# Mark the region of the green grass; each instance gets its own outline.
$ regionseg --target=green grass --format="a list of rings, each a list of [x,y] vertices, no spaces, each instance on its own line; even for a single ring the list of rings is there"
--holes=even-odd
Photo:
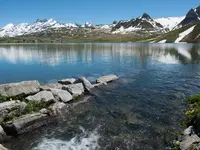
[[[27,106],[25,108],[23,112],[23,114],[27,114],[31,113],[38,112],[43,108],[48,108],[48,105],[49,107],[51,103],[43,101],[29,101],[28,103],[27,101]]]
[[[200,94],[198,94],[189,98],[188,99],[187,101],[190,107],[189,108],[189,109],[186,113],[188,119],[188,123],[189,125],[193,125],[197,131],[198,132],[200,132]]]
[[[195,38],[200,34],[200,23],[194,23],[190,24],[179,29],[174,30],[167,33],[163,35],[157,37],[156,42],[158,42],[165,39],[167,40],[167,43],[173,43],[179,36],[179,34],[185,31],[191,27],[195,25],[196,25],[193,31],[193,32],[188,35],[183,39],[180,41],[182,42],[195,43],[200,42],[200,36],[199,38]]]

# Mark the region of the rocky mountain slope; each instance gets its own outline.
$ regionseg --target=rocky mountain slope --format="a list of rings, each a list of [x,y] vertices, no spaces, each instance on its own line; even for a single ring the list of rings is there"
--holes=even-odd
[[[200,5],[196,7],[191,9],[186,15],[186,17],[178,24],[177,28],[179,28],[195,22],[200,22]]]
[[[142,16],[135,19],[115,21],[111,24],[94,25],[88,22],[82,25],[71,23],[66,24],[57,22],[56,20],[50,19],[38,20],[32,24],[24,23],[19,24],[15,25],[13,24],[9,24],[1,28],[0,29],[0,42],[15,42],[19,43],[46,42],[133,42],[142,41],[149,42],[147,41],[156,42],[199,42],[200,30],[197,30],[199,26],[198,22],[200,22],[200,6],[192,9],[183,17],[174,17],[160,18],[154,19],[150,17],[146,12]]]
[[[139,17],[135,19],[127,20],[123,20],[118,22],[112,29],[112,31],[114,34],[119,33],[126,33],[142,31],[147,32],[162,32],[164,31],[164,27],[159,23],[157,22],[153,19],[146,13],[145,13],[141,16],[143,17]]]

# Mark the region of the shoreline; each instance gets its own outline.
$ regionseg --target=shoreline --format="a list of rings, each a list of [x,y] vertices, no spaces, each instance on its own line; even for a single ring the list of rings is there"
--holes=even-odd
[[[64,79],[50,84],[42,85],[37,81],[26,81],[17,83],[1,84],[0,87],[0,144],[6,142],[10,138],[14,136],[20,136],[20,135],[31,131],[41,127],[46,126],[50,123],[53,122],[53,118],[61,116],[64,111],[67,112],[84,103],[86,103],[94,96],[91,92],[91,89],[96,88],[100,86],[104,86],[108,83],[118,79],[119,78],[117,75],[111,74],[112,75],[103,76],[97,79],[96,78],[96,83],[92,84],[90,81],[83,77],[77,79],[73,78]]]

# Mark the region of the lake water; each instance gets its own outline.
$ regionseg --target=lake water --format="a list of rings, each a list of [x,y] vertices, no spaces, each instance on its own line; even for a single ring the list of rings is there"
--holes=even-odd
[[[119,75],[120,79],[103,87],[92,90],[95,96],[87,103],[80,106],[68,115],[63,115],[60,119],[46,127],[41,128],[32,132],[14,138],[9,142],[4,144],[14,150],[102,150],[106,149],[111,150],[134,150],[152,150],[165,149],[171,146],[172,140],[176,138],[176,134],[184,129],[180,124],[184,116],[186,105],[184,99],[189,96],[200,92],[200,45],[186,44],[170,44],[116,43],[108,43],[102,44],[96,43],[78,44],[73,43],[69,44],[12,45],[0,45],[0,83],[16,82],[26,80],[39,80],[41,84],[50,83],[63,78],[84,76],[93,81],[100,76],[112,73]]]

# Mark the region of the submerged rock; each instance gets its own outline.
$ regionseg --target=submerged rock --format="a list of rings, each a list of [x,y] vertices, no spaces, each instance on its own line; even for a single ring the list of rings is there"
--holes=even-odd
[[[65,79],[58,81],[58,83],[66,85],[71,84],[72,84],[77,80],[73,78],[67,78],[69,79]]]
[[[42,91],[32,96],[30,96],[26,97],[26,100],[33,101],[40,101],[51,102],[55,100],[54,96],[53,96],[52,92],[48,91]]]
[[[98,78],[96,82],[99,83],[104,83],[107,82],[105,83],[110,82],[114,80],[117,80],[119,77],[117,75],[111,74],[109,75],[103,76],[99,78]]]
[[[8,101],[6,102],[0,103],[0,122],[4,120],[6,118],[13,118],[11,117],[16,116],[22,113],[26,106],[26,103],[25,102],[15,101]]]
[[[92,85],[95,87],[104,86],[102,85],[107,85],[107,83],[105,82],[101,82],[103,83],[99,83]]]
[[[24,95],[28,95],[33,94],[39,92],[40,88],[39,89],[40,85],[38,81],[25,81],[23,82],[16,83],[4,84],[0,85],[0,94],[1,96],[10,97],[14,97]]]
[[[24,115],[20,117],[13,120],[14,121],[9,122],[6,124],[2,125],[2,126],[4,130],[7,134],[8,135],[16,135],[31,131],[34,129],[35,129],[44,125],[47,124],[46,118],[47,120],[47,115],[45,114],[37,113],[33,113],[35,114],[30,114]]]
[[[62,113],[62,109],[66,106],[64,103],[61,102],[57,102],[53,104],[49,107],[51,117],[52,116],[56,116]]]
[[[94,88],[94,86],[90,83],[91,82],[84,77],[81,77],[79,80],[83,83],[84,87],[87,91],[90,91],[91,88]]]
[[[65,103],[72,100],[73,98],[71,94],[67,91],[66,90],[54,89],[50,89],[53,94],[57,99],[58,100],[59,100]]]
[[[64,87],[63,88],[63,89],[68,91],[74,96],[78,96],[82,95],[84,91],[84,87],[82,83],[76,83],[78,84],[74,84],[68,85]]]

